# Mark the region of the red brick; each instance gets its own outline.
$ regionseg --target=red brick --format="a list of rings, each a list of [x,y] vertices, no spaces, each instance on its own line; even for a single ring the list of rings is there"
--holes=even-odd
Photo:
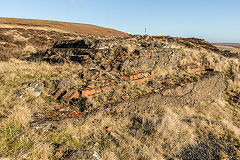
[[[68,101],[69,97],[71,97],[72,93],[73,95],[74,90],[71,90],[69,91],[64,95],[62,99],[65,101]]]
[[[154,80],[154,77],[148,77],[146,78],[145,78],[134,80],[134,82],[144,82]]]
[[[170,60],[164,59],[163,58],[163,63],[168,63],[169,61]]]
[[[64,101],[69,102],[74,98],[78,98],[79,96],[79,95],[78,91],[74,90],[71,90],[68,92],[67,93],[63,98]]]
[[[128,76],[130,77],[125,76],[121,76],[121,80],[125,80],[126,81],[130,79],[131,80],[136,80],[143,77],[142,76],[141,74],[135,74],[137,75]]]
[[[150,81],[154,80],[154,77],[148,77],[149,82]]]
[[[121,80],[125,80],[125,81],[129,80],[129,77],[125,76],[121,76]]]
[[[138,75],[133,75],[134,80],[138,79]]]
[[[113,129],[113,127],[108,127],[105,129],[109,132],[111,132]]]
[[[78,98],[79,96],[79,95],[78,91],[75,90],[73,94],[70,96],[69,100],[71,100],[75,98]]]
[[[82,81],[89,81],[87,80],[89,79],[86,78],[82,79]]]
[[[127,96],[123,96],[122,98],[123,100],[127,100],[131,97]]]
[[[138,79],[142,78],[142,75],[140,74],[136,75],[138,76]]]
[[[151,57],[151,53],[149,52],[148,51],[148,56],[147,54],[145,58],[148,59]]]
[[[134,80],[134,82],[143,82],[148,81],[148,78],[144,78],[142,79]]]
[[[95,87],[94,84],[90,84],[92,85],[89,85],[86,87],[90,88],[94,88]]]
[[[60,95],[61,97],[61,93],[62,94],[67,90],[65,88],[62,88],[58,89],[58,90],[55,94],[53,98],[56,100]]]
[[[82,95],[91,95],[95,94],[96,90],[94,89],[85,89],[87,90],[82,91]]]

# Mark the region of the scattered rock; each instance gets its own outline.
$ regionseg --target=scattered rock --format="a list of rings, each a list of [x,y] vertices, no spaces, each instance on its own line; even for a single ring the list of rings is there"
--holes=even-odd
[[[72,88],[70,78],[61,79],[56,86],[57,90],[54,94],[54,99],[59,100],[63,103],[67,103],[68,107],[73,104],[72,101],[74,101],[74,106],[78,106],[79,111],[73,110],[71,112],[67,111],[53,110],[47,115],[48,119],[59,121],[66,118],[80,118],[80,112],[87,112],[97,106],[90,107],[91,104],[82,103],[82,98],[85,97],[93,104],[99,100],[103,92],[110,94],[119,87],[122,80],[134,86],[138,86],[135,83],[145,84],[143,91],[139,92],[134,89],[134,97],[126,96],[128,93],[121,95],[119,99],[108,100],[108,96],[102,106],[108,106],[115,103],[120,103],[126,101],[135,101],[142,96],[142,102],[147,89],[148,98],[153,99],[159,103],[165,105],[184,105],[188,104],[193,105],[204,101],[209,102],[220,98],[223,91],[226,88],[225,79],[222,74],[209,70],[208,72],[204,66],[190,65],[178,66],[178,62],[182,58],[183,54],[179,54],[184,44],[189,47],[194,47],[194,42],[197,42],[196,46],[201,46],[207,43],[201,40],[188,39],[187,43],[181,44],[182,39],[174,39],[167,37],[163,38],[144,36],[134,36],[129,38],[99,39],[92,37],[79,40],[67,40],[56,42],[52,49],[46,51],[44,60],[51,62],[69,62],[80,63],[84,69],[79,72],[79,78],[81,82],[81,86]],[[157,75],[153,69],[157,67],[161,68],[165,66],[171,66],[176,73],[182,72],[194,75],[201,75],[202,79],[198,82],[196,78],[191,81],[186,80],[184,83],[180,79],[178,83],[170,84],[172,77],[167,75],[162,77]],[[34,93],[37,98],[41,93],[41,85],[32,83],[27,89]],[[125,86],[120,89],[124,92]],[[147,126],[144,121],[142,125]],[[173,43],[175,40],[180,43]],[[146,130],[146,134],[151,133]],[[214,84],[209,87],[210,83]]]
[[[169,89],[165,90],[162,94],[164,95],[162,96],[175,96],[173,95],[178,96],[182,96],[186,94],[191,92],[194,86],[194,83],[189,83],[183,86],[179,86],[175,88],[171,89]]]
[[[49,121],[45,119],[39,120],[41,119],[30,122],[30,127],[33,128],[33,129],[43,133],[46,132],[56,130],[58,127],[58,123],[55,121]]]
[[[96,64],[96,66],[100,67],[107,71],[117,70],[126,74],[140,72],[151,71],[154,67],[156,65],[162,66],[167,65],[172,65],[176,66],[178,61],[181,56],[178,52],[181,48],[175,45],[166,43],[163,47],[154,47],[153,43],[157,44],[160,43],[160,46],[163,46],[163,40],[156,37],[152,38],[141,36],[136,36],[134,41],[132,37],[128,38],[102,39],[98,39],[93,37],[89,37],[84,39],[78,40],[65,40],[56,42],[52,49],[47,50],[43,59],[52,63],[61,63],[70,62],[79,63],[85,66]]]
[[[108,132],[112,132],[113,131],[113,127],[108,127],[106,129]]]
[[[29,85],[30,86],[25,89],[29,91],[32,92],[32,94],[36,97],[40,96],[44,87],[44,84],[40,82],[35,81],[33,82]]]
[[[14,97],[17,98],[23,98],[23,95],[20,93],[19,93]]]
[[[77,149],[79,150],[73,149],[69,150],[67,150],[60,159],[65,160],[63,159],[74,160],[83,160],[87,159],[96,160],[101,160],[101,159],[100,155],[95,151],[93,150]]]
[[[149,107],[146,108],[151,108],[152,105],[168,105],[166,106],[178,105],[182,106],[187,105],[198,105],[198,104],[203,102],[210,103],[218,99],[221,99],[223,91],[227,88],[227,84],[226,80],[223,74],[218,72],[211,72],[206,74],[205,74],[203,78],[200,80],[196,82],[188,84],[185,85],[185,87],[170,89],[159,93],[142,96],[138,101],[130,103],[128,101],[118,105],[123,105],[126,107],[133,105],[134,106],[139,106],[143,104]],[[143,123],[142,120],[138,120],[137,122],[141,124]],[[211,84],[213,85],[208,85]]]
[[[64,78],[60,80],[57,86],[57,88],[69,88],[70,87],[72,82],[71,81],[69,78]]]

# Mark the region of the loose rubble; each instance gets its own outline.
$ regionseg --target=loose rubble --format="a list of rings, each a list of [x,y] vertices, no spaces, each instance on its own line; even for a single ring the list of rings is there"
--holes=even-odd
[[[225,87],[217,91],[220,86],[224,86],[224,84],[219,84],[210,91],[203,91],[201,83],[205,86],[205,81],[209,82],[211,78],[219,77],[225,84],[225,81],[221,74],[215,73],[214,69],[196,64],[179,65],[179,60],[183,57],[182,50],[183,47],[201,47],[205,45],[204,41],[195,39],[197,43],[190,39],[181,44],[182,40],[178,38],[179,44],[171,43],[171,38],[165,37],[166,38],[143,36],[132,36],[134,37],[109,39],[98,39],[94,37],[90,37],[79,40],[65,40],[56,42],[52,49],[47,50],[42,59],[51,63],[78,63],[83,66],[83,70],[79,71],[79,82],[82,84],[78,86],[72,86],[71,78],[69,77],[59,80],[52,97],[54,100],[59,102],[59,106],[55,106],[53,110],[47,112],[42,116],[36,119],[41,119],[57,121],[69,118],[80,119],[93,111],[97,108],[116,106],[118,104],[125,102],[137,102],[141,97],[153,94],[161,98],[164,104],[194,104],[200,101],[214,99],[219,98]],[[155,71],[156,67],[162,68],[169,66],[173,69],[174,75],[187,74],[183,80],[173,76],[162,76]],[[121,86],[124,83],[132,86],[133,93],[126,92],[125,86]],[[115,97],[115,90],[120,90],[121,94],[117,99]],[[104,96],[108,98],[100,103],[100,99]],[[140,93],[138,90],[139,86],[143,86],[143,89]],[[216,50],[211,45],[209,50]],[[217,93],[209,93],[215,90]],[[190,75],[190,79],[186,77]],[[95,104],[92,103],[94,100]]]
[[[44,84],[40,82],[32,82],[32,83],[28,85],[30,86],[25,89],[29,91],[33,93],[32,94],[36,97],[40,96],[42,91],[44,87]]]

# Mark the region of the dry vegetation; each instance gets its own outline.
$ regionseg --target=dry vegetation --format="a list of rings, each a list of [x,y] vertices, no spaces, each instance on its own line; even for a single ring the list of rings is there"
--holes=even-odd
[[[60,22],[55,21],[33,20],[26,19],[4,18],[0,18],[0,60],[6,60],[12,57],[19,58],[27,54],[34,53],[41,51],[45,51],[46,49],[51,47],[56,41],[64,39],[76,39],[87,35],[104,36],[126,36],[126,34],[122,32],[111,29],[101,27],[92,25],[72,23]]]
[[[80,157],[87,159],[102,159],[106,160],[119,159],[201,159],[240,159],[240,104],[233,101],[232,97],[240,97],[240,58],[232,56],[225,56],[220,52],[216,52],[214,46],[194,42],[194,39],[185,39],[162,37],[159,41],[170,47],[181,48],[176,51],[182,56],[175,64],[181,66],[188,64],[193,64],[213,69],[224,74],[228,85],[221,98],[210,102],[202,102],[196,105],[186,104],[177,104],[171,105],[159,103],[155,98],[159,96],[152,92],[153,87],[146,83],[138,84],[127,81],[120,84],[112,91],[107,91],[94,98],[87,96],[89,103],[92,103],[96,110],[92,111],[79,119],[66,119],[59,121],[48,121],[37,124],[33,123],[37,113],[46,113],[64,103],[54,100],[52,95],[56,89],[56,83],[63,79],[72,79],[71,86],[86,85],[79,81],[79,73],[87,69],[84,64],[74,63],[59,63],[51,64],[45,61],[29,61],[13,58],[0,62],[0,157],[11,159],[76,159]],[[163,67],[154,67],[152,72],[161,77],[171,77],[168,83],[169,86],[179,85],[185,81],[199,81],[202,76],[187,72],[176,72],[175,68],[170,65]],[[111,107],[100,107],[106,102],[116,102],[123,93],[133,97],[141,95],[138,101],[117,103]],[[31,91],[27,89],[33,83],[42,83],[44,87],[40,96],[35,97]],[[3,34],[2,38],[12,44],[12,39]],[[105,75],[114,82],[114,78],[110,73]],[[51,31],[50,36],[61,33]],[[114,60],[114,56],[107,58]],[[18,36],[17,40],[24,39]],[[7,32],[13,32],[10,28]],[[45,35],[45,31],[40,31]],[[104,58],[100,56],[100,60]]]
[[[6,60],[12,57],[17,58],[19,58],[25,55],[37,52],[44,51],[52,45],[53,45],[55,41],[62,39],[67,39],[75,38],[80,37],[74,34],[66,33],[61,33],[54,31],[35,30],[33,29],[12,28],[11,29],[7,28],[1,28],[0,26],[0,60]]]
[[[235,159],[239,159],[239,139],[240,113],[239,106],[232,105],[223,99],[210,104],[203,103],[198,106],[163,106],[156,104],[152,106],[148,104],[144,103],[136,108],[132,105],[128,107],[122,104],[111,109],[101,109],[96,113],[77,121],[69,119],[60,122],[56,122],[56,128],[45,131],[37,131],[28,124],[33,120],[33,113],[50,110],[58,104],[50,98],[49,91],[52,87],[52,81],[63,77],[76,76],[76,71],[80,70],[81,66],[74,64],[56,65],[52,65],[42,62],[28,62],[12,59],[7,62],[1,62],[0,66],[1,80],[0,78],[1,95],[0,100],[1,108],[0,153],[1,157],[6,157],[14,159],[57,159],[63,156],[66,151],[78,148],[83,148],[86,150],[94,150],[104,159],[163,159],[178,158],[189,159],[193,158],[214,159],[225,159],[223,158]],[[216,66],[221,70],[226,71],[231,69],[234,74],[234,80],[228,80],[229,84],[228,91],[239,92],[239,77],[237,73],[239,72],[239,60],[235,59],[224,59],[224,65],[219,62],[216,63],[211,59],[219,57],[213,54],[206,57],[206,62]],[[43,94],[36,98],[29,92],[25,90],[27,84],[34,81],[45,82],[46,89]],[[20,91],[24,98],[15,97]],[[106,130],[110,126],[111,131]]]
[[[106,36],[112,36],[110,37],[119,36],[126,36],[127,34],[123,32],[115,30],[110,28],[106,28],[98,26],[87,24],[74,23],[64,22],[53,21],[41,20],[27,19],[7,18],[0,17],[0,24],[9,26],[6,28],[18,28],[19,26],[22,28],[28,28],[37,30],[41,29],[40,30],[54,31],[68,33],[75,33],[87,35]]]
[[[240,55],[240,47],[236,48],[237,47],[228,46],[218,45],[214,45],[221,50],[227,50],[232,52],[239,53]]]

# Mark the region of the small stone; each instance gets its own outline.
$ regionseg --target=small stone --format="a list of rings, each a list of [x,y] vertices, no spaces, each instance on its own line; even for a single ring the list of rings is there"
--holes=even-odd
[[[57,111],[62,112],[66,111],[64,110],[66,109],[60,109]]]
[[[41,94],[42,89],[43,91],[44,85],[44,84],[40,82],[39,84],[37,81],[32,82],[30,85],[28,85],[30,86],[25,89],[29,91],[33,93],[32,94],[36,97],[40,96]]]
[[[35,92],[33,93],[35,97],[37,97],[41,95],[41,92]]]
[[[110,132],[111,136],[116,139],[120,141],[123,139],[120,135],[115,132]]]
[[[23,95],[19,93],[14,97],[17,98],[23,98]]]
[[[59,81],[58,86],[58,88],[66,88],[70,87],[71,83],[71,80],[68,78],[63,78],[63,79]]]
[[[35,88],[31,87],[29,87],[25,88],[29,91],[30,91],[34,92]]]
[[[36,89],[32,87],[29,87],[25,89],[29,91],[33,93],[32,94],[36,97],[40,96],[41,94],[42,93],[34,90]]]
[[[107,127],[107,129],[105,129],[109,132],[111,132],[113,129],[113,127]]]
[[[97,152],[95,151],[94,150],[93,157],[94,157],[98,160],[102,159],[101,158]]]

